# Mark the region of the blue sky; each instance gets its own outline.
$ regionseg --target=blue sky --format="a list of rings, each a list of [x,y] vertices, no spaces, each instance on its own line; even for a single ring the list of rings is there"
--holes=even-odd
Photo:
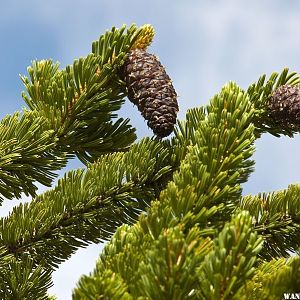
[[[255,0],[249,1],[227,0],[187,0],[119,1],[87,0],[43,1],[33,0],[21,1],[11,0],[2,2],[0,14],[1,64],[0,80],[1,102],[1,117],[21,109],[24,105],[20,95],[23,88],[18,74],[25,74],[27,67],[33,59],[51,58],[55,61],[60,61],[62,66],[69,64],[76,58],[87,55],[90,51],[92,41],[113,26],[119,27],[123,24],[135,23],[139,25],[150,23],[155,26],[156,36],[149,51],[156,54],[165,66],[179,95],[180,119],[184,118],[185,113],[188,108],[205,104],[229,80],[236,81],[241,87],[245,88],[263,74],[281,70],[286,66],[293,70],[300,72],[300,41],[299,36],[300,20],[299,16],[300,2],[291,0]],[[256,170],[245,187],[244,193],[253,193],[281,189],[292,183],[300,181],[300,158],[299,154],[300,138],[276,138],[266,135],[256,142],[257,150],[255,154]],[[71,291],[81,274],[92,270],[102,245],[93,245],[85,249],[79,251],[54,274],[54,287],[50,290],[61,299],[70,299]],[[123,116],[131,118],[139,137],[150,135],[145,122],[131,103],[126,103],[119,113]],[[6,215],[8,210],[19,201],[6,201],[1,210],[1,215]],[[72,161],[65,170],[81,166],[77,161]]]

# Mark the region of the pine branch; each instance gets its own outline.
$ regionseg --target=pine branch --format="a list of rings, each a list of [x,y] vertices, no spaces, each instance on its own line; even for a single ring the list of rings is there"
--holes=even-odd
[[[299,280],[300,276],[300,257],[294,257],[287,260],[282,258],[278,260],[274,259],[268,262],[265,262],[258,266],[255,272],[255,274],[250,280],[246,281],[242,288],[238,292],[233,299],[252,300],[260,299],[263,300],[275,300],[283,298],[284,294],[295,293],[300,293],[300,284]]]
[[[56,267],[61,262],[66,259],[80,247],[83,247],[92,242],[108,240],[119,225],[126,223],[132,224],[137,217],[159,193],[164,186],[167,175],[173,171],[170,163],[169,150],[163,147],[157,142],[145,139],[135,145],[126,153],[116,153],[104,156],[96,163],[90,166],[87,171],[81,170],[68,172],[59,182],[56,188],[39,195],[32,202],[18,205],[9,216],[1,220],[0,232],[1,236],[1,245],[6,248],[6,252],[2,254],[1,259],[6,259],[6,255],[12,255],[21,259],[25,255],[32,257],[36,263],[43,261],[49,266]]]
[[[221,93],[215,96],[206,110],[192,110],[188,113],[187,124],[182,122],[179,126],[181,131],[176,131],[176,137],[172,142],[176,156],[183,158],[178,171],[174,173],[173,180],[161,194],[159,201],[152,202],[151,206],[146,215],[142,214],[134,227],[122,227],[104,250],[93,274],[83,277],[74,293],[75,298],[87,288],[86,283],[89,290],[96,288],[91,278],[97,277],[103,280],[110,280],[104,275],[107,269],[121,276],[122,284],[126,283],[131,295],[136,298],[141,296],[159,299],[165,299],[171,296],[171,299],[194,298],[195,281],[193,269],[205,255],[210,247],[209,239],[204,241],[201,236],[213,235],[220,226],[229,218],[240,196],[241,190],[239,184],[247,179],[248,174],[252,171],[252,163],[249,158],[253,152],[252,144],[254,139],[252,122],[253,109],[247,95],[232,83],[222,89]],[[180,256],[186,263],[182,269],[176,267],[177,260],[170,258],[160,261],[158,251],[171,251],[175,245],[167,246],[176,235],[183,244],[189,248],[190,234],[194,237],[193,242],[198,244],[190,262],[187,255]],[[191,285],[184,286],[179,276],[174,273],[166,280],[160,278],[159,282],[164,282],[160,288],[156,284],[156,276],[161,273],[166,274],[163,270],[164,263],[169,263],[169,269],[178,269],[182,275],[185,271],[194,278]],[[102,289],[99,296],[106,297],[106,292]],[[180,231],[171,230],[179,225]],[[184,250],[174,250],[176,254]],[[173,238],[167,239],[168,233]],[[170,289],[171,283],[175,290]],[[196,229],[197,235],[192,234]]]
[[[20,198],[22,193],[34,196],[37,189],[35,182],[37,181],[49,187],[56,175],[53,171],[59,170],[66,165],[66,153],[57,151],[56,146],[57,139],[53,130],[49,127],[46,119],[40,116],[34,111],[26,111],[22,114],[16,113],[14,115],[5,117],[0,124],[0,152],[1,156],[0,163],[0,199],[3,200],[1,195],[9,199],[15,197]]]
[[[136,291],[132,293],[150,299],[189,299],[194,298],[194,290],[197,285],[198,279],[196,275],[196,269],[207,253],[210,244],[207,240],[201,239],[199,230],[194,226],[186,235],[179,224],[178,226],[164,230],[145,252],[145,259],[142,260],[138,269],[139,278],[136,284]]]
[[[295,72],[291,72],[286,68],[279,74],[276,72],[272,73],[268,80],[266,80],[266,75],[261,76],[258,81],[249,86],[247,93],[256,110],[255,117],[253,121],[256,127],[255,132],[257,137],[260,137],[262,133],[267,132],[277,137],[281,135],[286,135],[290,137],[294,137],[292,136],[299,131],[289,128],[283,128],[277,121],[270,117],[270,113],[268,109],[268,103],[272,95],[277,88],[281,86],[286,84],[293,85],[300,85],[300,78],[299,74]]]
[[[291,253],[299,250],[300,246],[300,185],[290,185],[286,190],[270,193],[259,194],[256,196],[247,196],[243,197],[240,204],[240,208],[244,210],[248,210],[254,219],[256,230],[264,237],[264,246],[261,254],[264,259],[269,259],[282,257],[289,257]]]
[[[81,290],[79,290],[75,295],[74,293],[72,299],[75,300],[88,299],[92,296],[95,300],[98,295],[106,295],[105,299],[133,300],[132,296],[128,292],[127,286],[122,279],[121,276],[109,270],[105,270],[103,276],[104,277],[96,277],[88,278]]]
[[[57,134],[59,148],[71,155],[77,155],[79,159],[85,163],[92,162],[103,153],[128,150],[129,145],[136,139],[135,129],[128,125],[129,120],[120,118],[114,121],[117,116],[114,112],[118,110],[124,102],[125,92],[124,84],[119,77],[119,70],[128,52],[139,37],[143,37],[145,27],[137,28],[134,24],[125,32],[125,26],[119,29],[113,28],[92,44],[92,53],[86,57],[75,60],[72,66],[68,66],[63,70],[59,70],[59,63],[54,64],[51,60],[34,61],[32,67],[28,68],[29,77],[21,76],[28,93],[21,94],[31,110],[35,110],[41,115],[47,118],[53,129]]]
[[[34,61],[32,67],[28,68],[29,78],[25,76],[21,77],[28,93],[21,94],[31,111],[25,110],[21,116],[17,113],[12,116],[5,117],[0,124],[0,152],[1,156],[0,165],[0,194],[9,199],[20,198],[22,193],[34,196],[37,189],[35,182],[37,181],[47,186],[51,185],[53,179],[57,176],[54,172],[64,167],[68,158],[76,156],[85,163],[92,162],[103,154],[112,152],[127,151],[129,147],[136,138],[135,131],[129,124],[129,120],[120,118],[113,121],[118,116],[114,113],[119,110],[124,101],[125,94],[124,83],[119,79],[118,70],[129,50],[139,38],[144,38],[147,27],[137,28],[134,24],[125,33],[125,25],[120,29],[113,28],[93,44],[93,52],[86,57],[75,60],[72,66],[68,66],[63,70],[59,70],[59,63],[54,64],[51,60]]]
[[[210,217],[215,221],[220,220],[222,228],[225,221],[229,220],[241,194],[240,184],[246,181],[249,175],[253,170],[253,161],[249,159],[253,153],[254,129],[252,122],[254,114],[254,110],[246,94],[233,83],[229,83],[211,101],[206,109],[207,113],[204,118],[204,110],[198,109],[189,111],[187,115],[187,121],[180,124],[179,129],[176,133],[175,148],[178,143],[187,146],[188,152],[180,168],[178,176],[174,177],[174,182],[177,186],[172,187],[173,191],[166,191],[168,202],[177,216],[185,216],[183,220],[191,226],[196,223],[205,225]],[[185,144],[182,140],[190,140],[190,146]]]
[[[214,248],[206,257],[198,272],[200,289],[198,297],[202,299],[230,299],[242,285],[244,281],[252,276],[255,270],[253,266],[257,258],[256,257],[262,246],[262,240],[252,228],[252,221],[248,212],[245,211],[233,217],[232,221],[226,224],[214,242]]]
[[[98,262],[97,267],[91,276],[83,276],[73,294],[73,299],[81,299],[90,295],[101,297],[110,297],[110,291],[97,283],[102,282],[108,282],[117,286],[123,286],[123,288],[129,295],[128,299],[193,299],[195,295],[193,291],[197,284],[195,275],[197,266],[204,258],[211,248],[212,244],[210,240],[201,238],[199,230],[195,227],[186,235],[183,228],[179,225],[162,231],[156,239],[148,235],[142,235],[141,223],[137,223],[133,227],[123,226],[118,229],[111,242],[104,250]],[[114,278],[109,274],[115,274]]]
[[[51,275],[51,270],[45,268],[40,265],[40,266],[35,267],[33,262],[28,256],[24,256],[21,262],[13,258],[10,262],[10,264],[0,269],[1,274],[0,283],[0,298],[8,300],[26,300],[39,299],[44,300],[49,299],[47,294],[47,290],[52,286]]]
[[[187,121],[179,123],[179,128],[171,142],[174,149],[175,160],[180,162],[179,170],[173,174],[173,181],[169,182],[166,189],[162,192],[158,201],[153,202],[146,214],[142,214],[134,226],[122,226],[102,253],[95,269],[91,275],[82,277],[73,295],[74,299],[79,299],[79,295],[94,291],[98,297],[106,297],[108,292],[103,288],[97,289],[96,282],[109,282],[108,274],[117,274],[114,284],[122,285],[123,289],[133,298],[174,299],[210,299],[229,299],[241,290],[245,281],[254,276],[254,265],[262,246],[262,240],[253,227],[251,213],[243,212],[233,218],[231,222],[227,223],[236,210],[241,194],[240,184],[246,181],[253,168],[253,163],[250,158],[254,151],[253,146],[254,139],[264,130],[273,133],[278,131],[277,124],[268,122],[267,102],[275,86],[285,83],[298,84],[298,77],[295,73],[289,74],[286,69],[276,82],[277,75],[272,75],[270,80],[264,86],[264,79],[245,92],[232,83],[224,87],[221,92],[214,97],[206,109],[202,108],[189,111]],[[184,246],[176,252],[178,240],[183,245],[188,245],[188,235],[196,229],[197,233],[193,241],[199,241],[198,245],[206,255],[197,255],[197,251],[188,255],[175,255],[183,252]],[[213,237],[220,232],[212,250],[209,238],[202,240],[206,236]],[[178,260],[184,265],[183,269],[178,268]],[[189,278],[184,276],[186,270],[189,270]],[[177,275],[176,270],[180,270],[182,277]],[[194,268],[195,264],[199,266],[197,273]],[[185,278],[185,285],[180,279]],[[168,240],[168,234],[173,237]],[[269,128],[263,126],[268,123]],[[167,274],[167,270],[173,270]]]

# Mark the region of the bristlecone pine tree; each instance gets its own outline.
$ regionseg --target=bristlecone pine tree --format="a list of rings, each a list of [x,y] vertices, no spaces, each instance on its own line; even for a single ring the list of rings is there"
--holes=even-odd
[[[21,198],[23,194],[32,196],[32,202],[19,205],[0,222],[0,299],[55,299],[46,292],[52,284],[51,274],[78,249],[92,243],[108,241],[92,273],[81,277],[72,294],[73,299],[212,299],[285,299],[299,295],[300,289],[300,185],[293,184],[280,191],[242,196],[242,186],[254,169],[253,153],[255,140],[264,133],[293,136],[300,128],[299,104],[300,76],[285,69],[279,74],[274,72],[267,80],[265,74],[245,91],[232,82],[223,87],[206,106],[189,109],[184,120],[178,121],[170,138],[160,139],[173,131],[178,109],[176,94],[170,78],[156,57],[146,51],[154,35],[152,25],[145,25],[139,28],[133,25],[129,28],[111,29],[92,44],[92,53],[63,69],[50,60],[35,61],[28,69],[28,76],[21,76],[26,89],[22,95],[28,107],[21,112],[6,116],[0,124],[0,189],[1,199]],[[127,97],[137,105],[158,139],[144,138],[136,141],[135,129],[130,126],[129,121],[118,118],[116,113]],[[88,167],[67,172],[56,186],[44,193],[36,195],[36,182],[50,187],[59,170],[73,157],[77,157]]]

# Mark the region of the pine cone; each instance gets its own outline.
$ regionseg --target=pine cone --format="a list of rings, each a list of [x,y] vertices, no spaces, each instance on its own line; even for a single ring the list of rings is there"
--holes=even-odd
[[[269,112],[270,116],[278,123],[282,125],[282,126],[286,128],[293,129],[300,126],[300,87],[298,86],[287,85],[283,85],[275,90],[268,104]]]
[[[153,130],[154,134],[160,137],[164,137],[170,134],[173,130],[178,110],[177,95],[173,86],[170,78],[166,73],[165,69],[154,55],[148,53],[142,49],[134,49],[129,52],[127,60],[124,65],[122,71],[128,92],[128,97],[130,101],[137,105],[143,116],[147,121],[148,126]]]

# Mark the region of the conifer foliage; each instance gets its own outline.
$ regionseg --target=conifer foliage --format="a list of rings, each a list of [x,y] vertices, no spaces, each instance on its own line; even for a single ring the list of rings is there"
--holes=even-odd
[[[254,170],[253,154],[255,141],[265,133],[292,136],[299,131],[299,99],[300,75],[285,68],[280,74],[274,72],[268,79],[263,75],[245,91],[232,81],[227,84],[205,106],[189,109],[184,120],[178,121],[174,129],[178,108],[177,95],[169,76],[158,60],[146,50],[155,35],[152,25],[133,26],[113,28],[93,43],[91,53],[63,69],[51,60],[34,61],[28,69],[28,75],[21,77],[26,89],[22,95],[28,107],[24,111],[4,118],[0,123],[0,199],[20,198],[24,194],[33,196],[31,202],[16,206],[8,216],[0,219],[0,299],[55,299],[46,292],[52,284],[51,274],[78,249],[92,243],[108,241],[92,273],[82,276],[73,291],[73,299],[266,299],[281,299],[285,293],[299,293],[300,273],[300,185],[293,184],[281,191],[242,196],[242,185]],[[118,117],[117,113],[127,97],[135,103],[159,139],[147,137],[136,141],[135,130],[128,121]],[[76,155],[87,167],[67,172],[56,186],[40,195],[36,195],[36,182],[50,187],[59,170]],[[172,138],[162,139],[174,130]]]

